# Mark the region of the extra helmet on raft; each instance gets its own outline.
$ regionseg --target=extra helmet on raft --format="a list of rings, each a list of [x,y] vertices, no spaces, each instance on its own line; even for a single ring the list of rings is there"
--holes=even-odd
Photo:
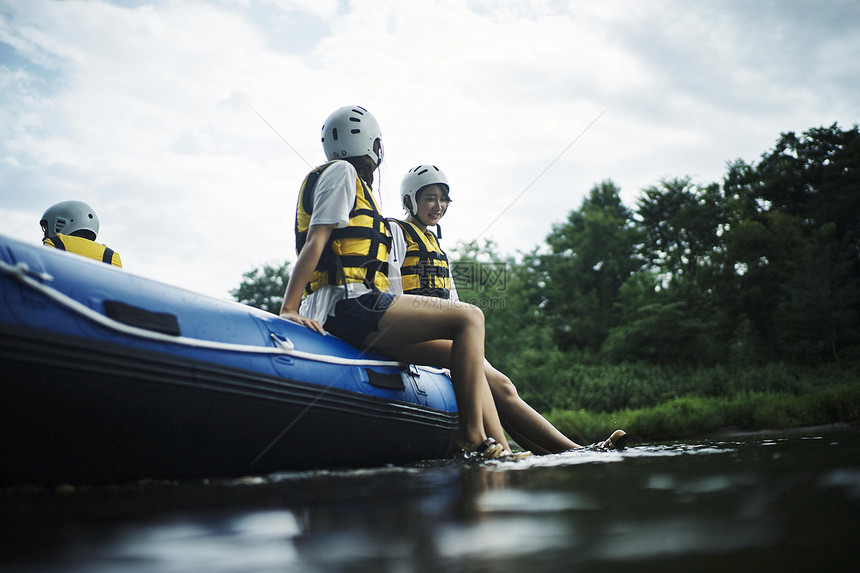
[[[356,157],[369,156],[377,166],[382,161],[382,150],[378,154],[374,149],[375,140],[381,140],[381,130],[378,123],[371,113],[359,106],[345,106],[332,113],[326,120],[322,128],[322,143],[327,160],[341,159]]]
[[[78,201],[64,201],[49,207],[44,213],[40,221],[45,238],[54,236],[60,233],[67,235],[76,234],[95,240],[99,230],[99,220],[94,210],[84,202]]]
[[[449,184],[445,175],[440,169],[433,165],[425,164],[427,165],[420,165],[409,170],[401,182],[401,201],[403,206],[412,217],[417,216],[418,209],[417,196],[418,192],[423,188],[429,185],[436,184],[443,186],[447,196],[449,192]],[[406,197],[410,197],[411,208],[407,203]]]

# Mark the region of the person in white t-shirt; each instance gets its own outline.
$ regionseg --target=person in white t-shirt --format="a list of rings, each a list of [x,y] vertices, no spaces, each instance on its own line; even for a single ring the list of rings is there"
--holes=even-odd
[[[408,215],[405,221],[389,219],[393,243],[389,252],[389,292],[393,294],[419,294],[457,301],[457,294],[449,260],[439,243],[439,237],[428,228],[435,226],[439,232],[439,223],[451,202],[449,182],[444,173],[435,165],[425,164],[408,170],[401,183],[401,203]],[[492,366],[488,360],[484,359],[483,368],[503,427],[519,445],[539,454],[557,453],[584,447],[569,439],[521,398],[510,378]],[[450,340],[437,340],[426,344],[434,348],[436,363],[446,364],[450,362],[451,344]],[[608,439],[595,445],[604,448],[624,449],[627,438],[625,431],[617,430]]]
[[[360,348],[375,348],[398,360],[435,366],[432,346],[428,349],[427,342],[439,339],[452,341],[446,361],[449,365],[459,413],[459,446],[464,456],[488,459],[513,458],[500,423],[483,370],[484,350],[484,317],[482,311],[474,306],[443,299],[410,295],[395,296],[388,293],[387,262],[390,239],[387,222],[381,215],[371,190],[374,172],[383,160],[381,131],[374,117],[361,106],[345,106],[328,116],[322,130],[323,149],[329,162],[312,170],[305,179],[298,199],[295,230],[298,256],[286,290],[280,316],[322,333],[329,332]]]

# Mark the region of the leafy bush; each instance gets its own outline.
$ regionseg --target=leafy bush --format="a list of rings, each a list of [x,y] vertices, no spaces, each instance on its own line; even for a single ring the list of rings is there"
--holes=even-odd
[[[546,415],[549,420],[574,440],[582,440],[583,435],[596,439],[607,435],[616,428],[623,428],[630,435],[633,442],[686,439],[730,428],[749,431],[840,423],[860,424],[860,385],[855,384],[827,388],[813,393],[793,395],[780,392],[755,392],[719,397],[682,397],[653,407],[612,412],[593,412],[585,410],[555,410]]]

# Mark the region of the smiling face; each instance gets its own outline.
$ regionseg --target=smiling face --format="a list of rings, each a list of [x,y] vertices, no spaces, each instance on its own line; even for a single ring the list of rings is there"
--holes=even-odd
[[[436,184],[432,184],[421,189],[417,194],[417,212],[416,216],[410,216],[409,220],[424,230],[428,226],[432,226],[436,225],[446,212],[449,202],[448,194],[443,186]]]

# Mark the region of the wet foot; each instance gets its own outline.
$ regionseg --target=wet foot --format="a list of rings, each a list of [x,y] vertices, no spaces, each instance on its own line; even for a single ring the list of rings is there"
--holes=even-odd
[[[608,439],[607,439],[592,446],[599,449],[612,450],[620,450],[618,451],[625,450],[628,439],[627,433],[620,429],[613,432]]]
[[[470,460],[482,461],[487,460],[499,459],[506,455],[510,455],[510,452],[492,438],[487,438],[476,446],[471,444],[456,442],[457,450],[454,457]]]

